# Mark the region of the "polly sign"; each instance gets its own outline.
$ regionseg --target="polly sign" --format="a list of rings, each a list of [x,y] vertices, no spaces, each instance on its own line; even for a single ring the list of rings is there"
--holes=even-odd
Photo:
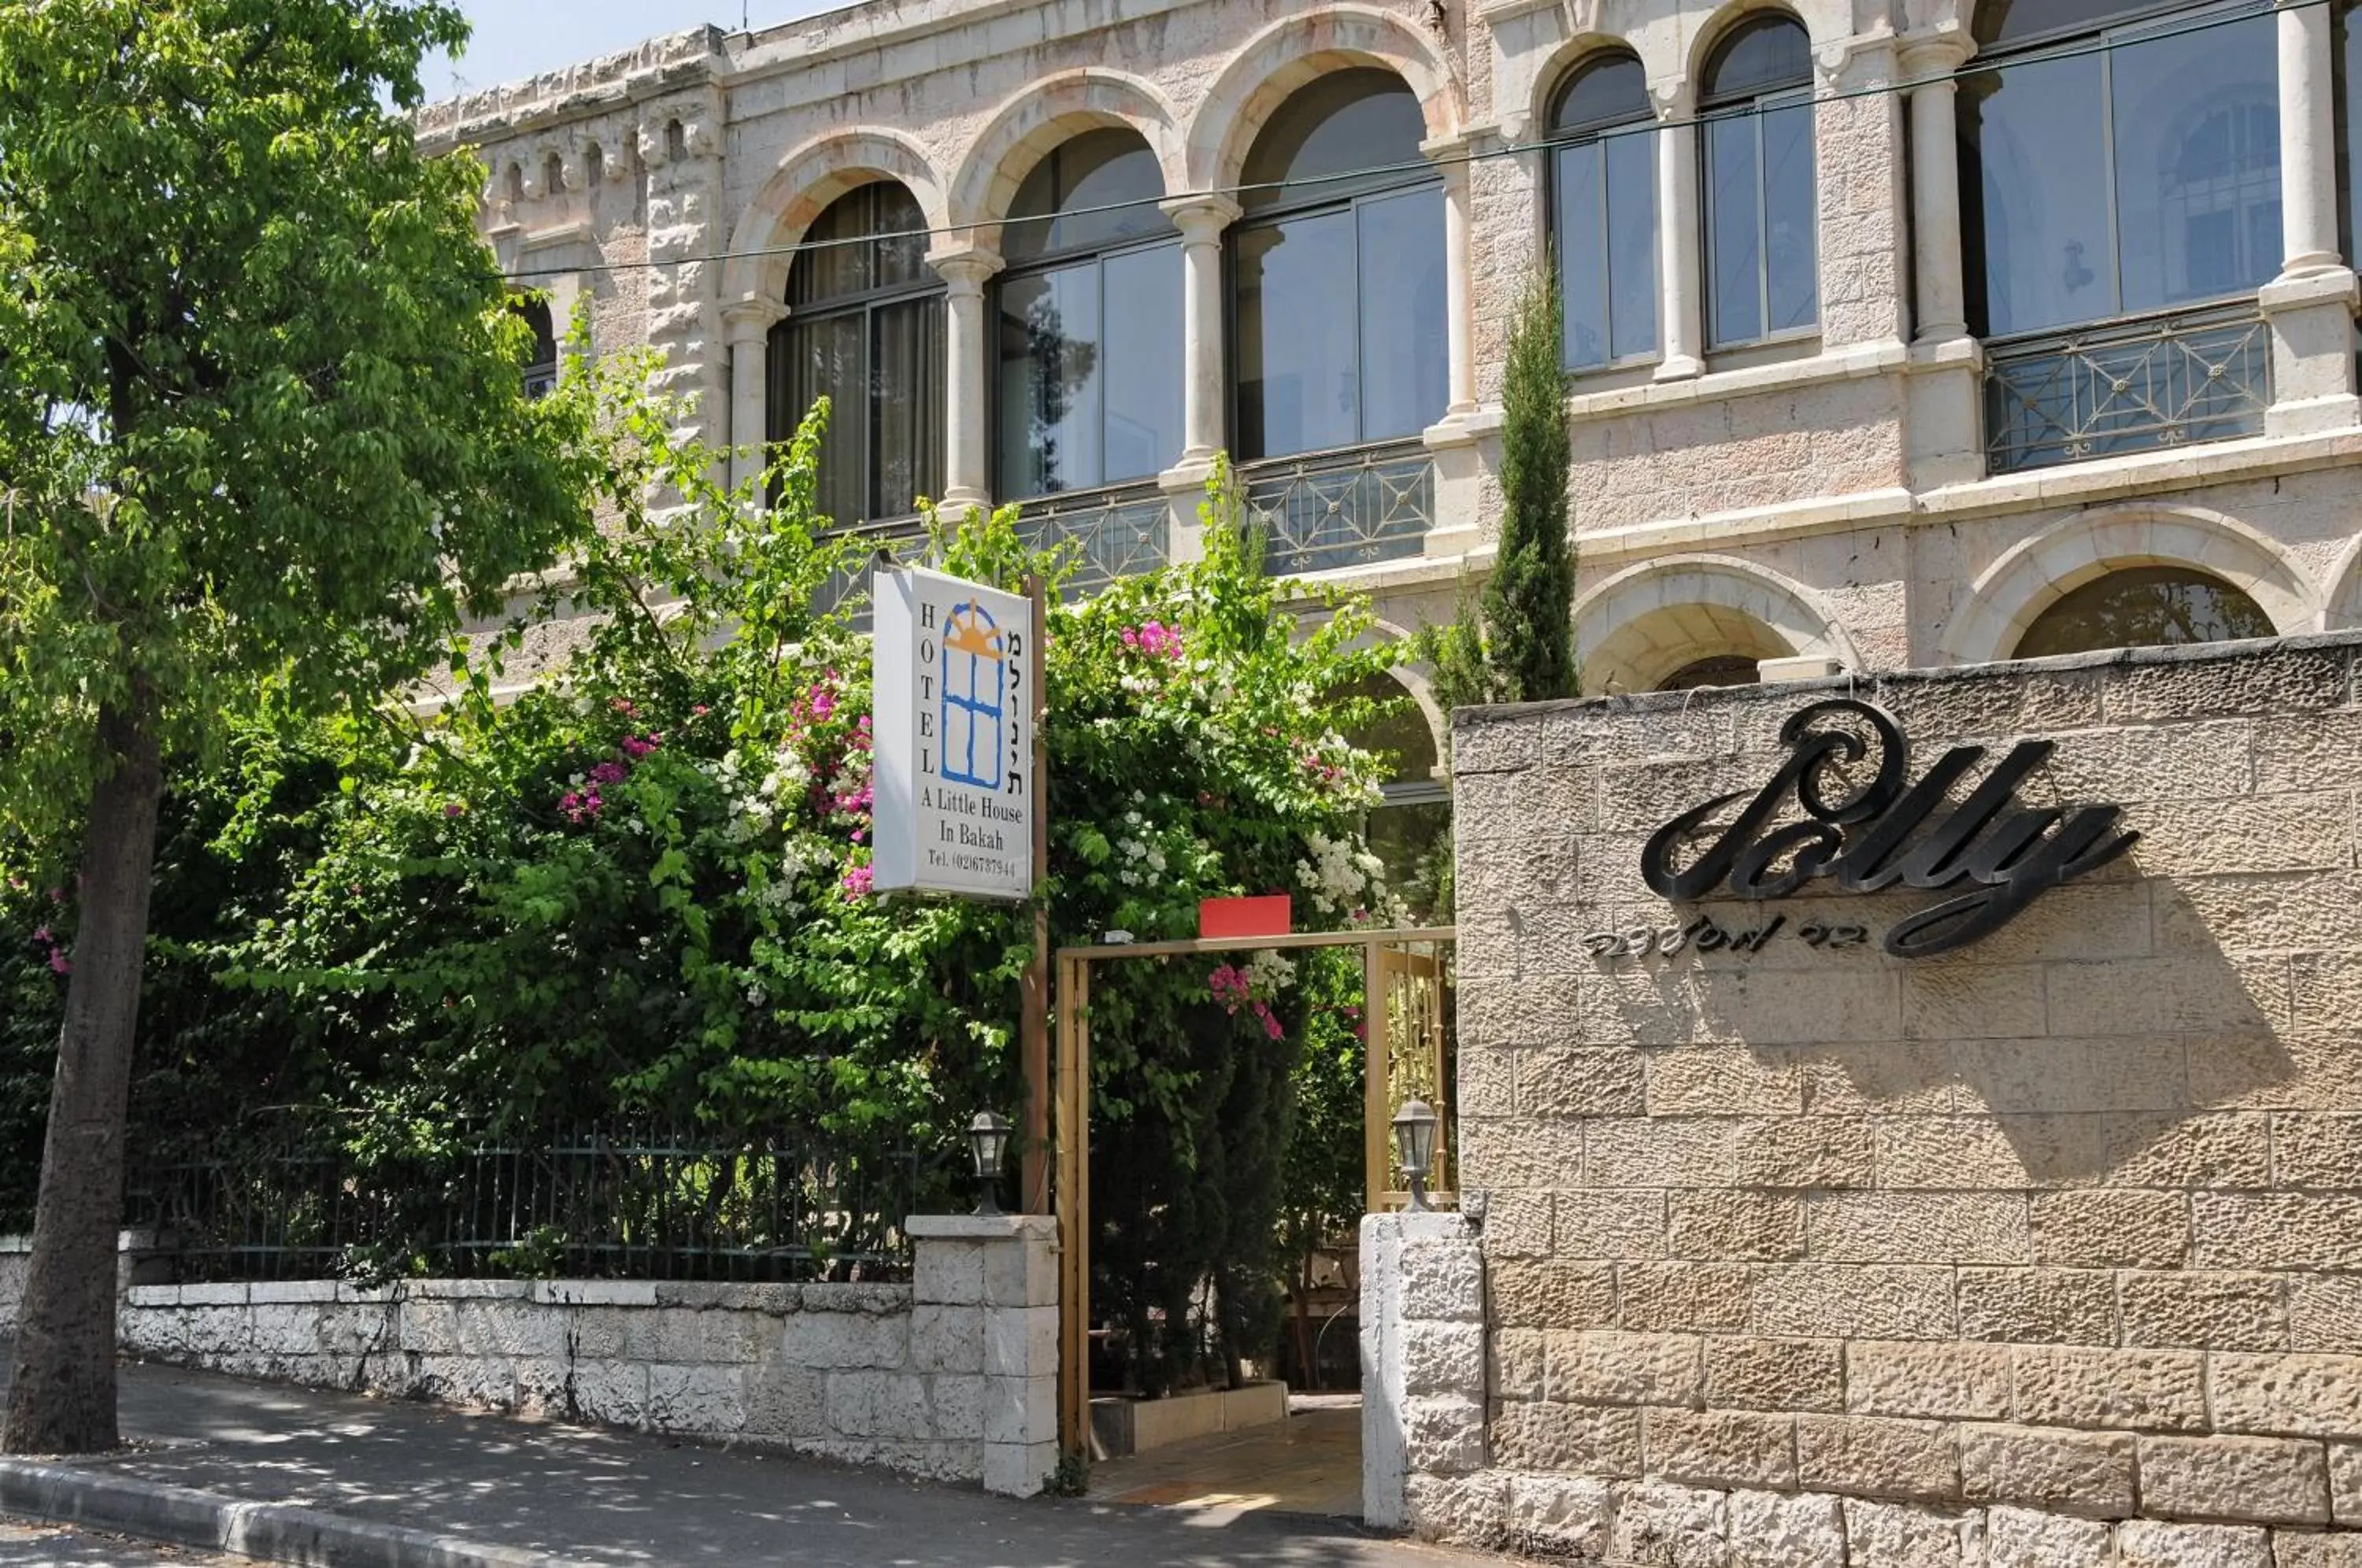
[[[874,595],[874,888],[1021,900],[1031,893],[1034,779],[1031,777],[1035,650],[1032,646],[1032,605],[1026,598],[922,569],[877,572]]]

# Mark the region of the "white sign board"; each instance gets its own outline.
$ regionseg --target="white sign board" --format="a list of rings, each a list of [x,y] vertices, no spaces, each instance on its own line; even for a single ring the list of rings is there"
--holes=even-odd
[[[874,889],[916,890],[1021,900],[1032,887],[1034,650],[1032,646],[1032,606],[1028,599],[921,569],[877,572],[874,593]]]

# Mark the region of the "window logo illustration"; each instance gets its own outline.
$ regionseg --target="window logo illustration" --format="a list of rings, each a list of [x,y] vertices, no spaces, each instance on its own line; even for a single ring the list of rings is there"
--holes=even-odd
[[[981,603],[970,602],[956,605],[950,613],[944,646],[945,656],[941,706],[943,756],[940,777],[946,781],[997,791],[1003,786],[1003,743],[1009,680],[1006,635]]]

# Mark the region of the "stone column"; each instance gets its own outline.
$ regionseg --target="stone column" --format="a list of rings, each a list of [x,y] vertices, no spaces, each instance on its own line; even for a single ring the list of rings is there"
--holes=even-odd
[[[1701,282],[1701,255],[1704,242],[1697,131],[1691,119],[1695,101],[1686,82],[1652,89],[1664,124],[1658,139],[1659,226],[1662,356],[1655,379],[1661,381],[1695,377],[1704,370],[1704,312]]]
[[[944,493],[938,499],[948,509],[990,506],[987,431],[986,362],[988,348],[983,285],[1003,266],[999,255],[977,248],[932,253],[926,259],[947,285],[945,406],[946,426]]]
[[[915,1247],[911,1332],[913,1371],[933,1374],[939,1385],[948,1378],[974,1376],[979,1391],[983,1485],[988,1492],[1015,1496],[1035,1496],[1058,1464],[1058,1249],[1056,1219],[1046,1215],[910,1217],[904,1226]],[[936,1406],[964,1406],[963,1397],[944,1397],[939,1390]]]
[[[1477,411],[1473,294],[1473,193],[1469,160],[1471,138],[1464,134],[1427,139],[1421,143],[1421,152],[1439,166],[1443,177],[1448,388],[1446,421],[1459,420]]]
[[[1463,1532],[1468,1523],[1466,1499],[1450,1500],[1451,1489],[1486,1466],[1486,1359],[1484,1270],[1475,1221],[1460,1212],[1370,1214],[1362,1222],[1360,1334],[1363,1402],[1362,1458],[1364,1519],[1370,1525],[1434,1535],[1447,1513]]]
[[[1162,205],[1182,235],[1184,265],[1185,445],[1179,469],[1193,469],[1201,480],[1204,468],[1224,446],[1226,378],[1224,357],[1223,234],[1242,214],[1238,203],[1216,193],[1174,198]]]
[[[765,447],[768,433],[768,342],[770,330],[789,314],[783,304],[751,295],[725,305],[723,312],[731,371],[729,437],[733,448],[729,463],[729,480],[734,487],[758,480],[767,463]]]
[[[2271,333],[2273,401],[2266,417],[2268,434],[2301,435],[2350,427],[2362,421],[2362,402],[2356,395],[2353,315],[2357,297],[2356,273],[2342,256],[2338,223],[2334,39],[2328,6],[2301,0],[2280,0],[2277,17],[2284,259],[2281,273],[2257,297]]]
[[[1973,45],[1956,31],[1905,41],[1899,55],[1904,81],[1921,83],[1909,89],[1913,190],[1913,259],[1916,281],[1915,341],[1921,343],[1947,342],[1966,336],[1963,237],[1959,188],[1955,72],[1968,58]]]

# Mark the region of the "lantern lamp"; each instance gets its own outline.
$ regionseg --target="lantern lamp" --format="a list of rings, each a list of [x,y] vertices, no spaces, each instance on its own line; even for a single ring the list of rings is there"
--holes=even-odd
[[[1009,1121],[991,1110],[983,1110],[976,1115],[967,1132],[980,1193],[976,1213],[981,1216],[997,1215],[1002,1212],[998,1204],[998,1188],[1005,1170],[1005,1157],[1012,1129]]]
[[[1404,1105],[1392,1122],[1399,1163],[1407,1177],[1410,1196],[1408,1209],[1416,1213],[1429,1210],[1424,1190],[1434,1159],[1440,1118],[1426,1102],[1415,1099]]]

